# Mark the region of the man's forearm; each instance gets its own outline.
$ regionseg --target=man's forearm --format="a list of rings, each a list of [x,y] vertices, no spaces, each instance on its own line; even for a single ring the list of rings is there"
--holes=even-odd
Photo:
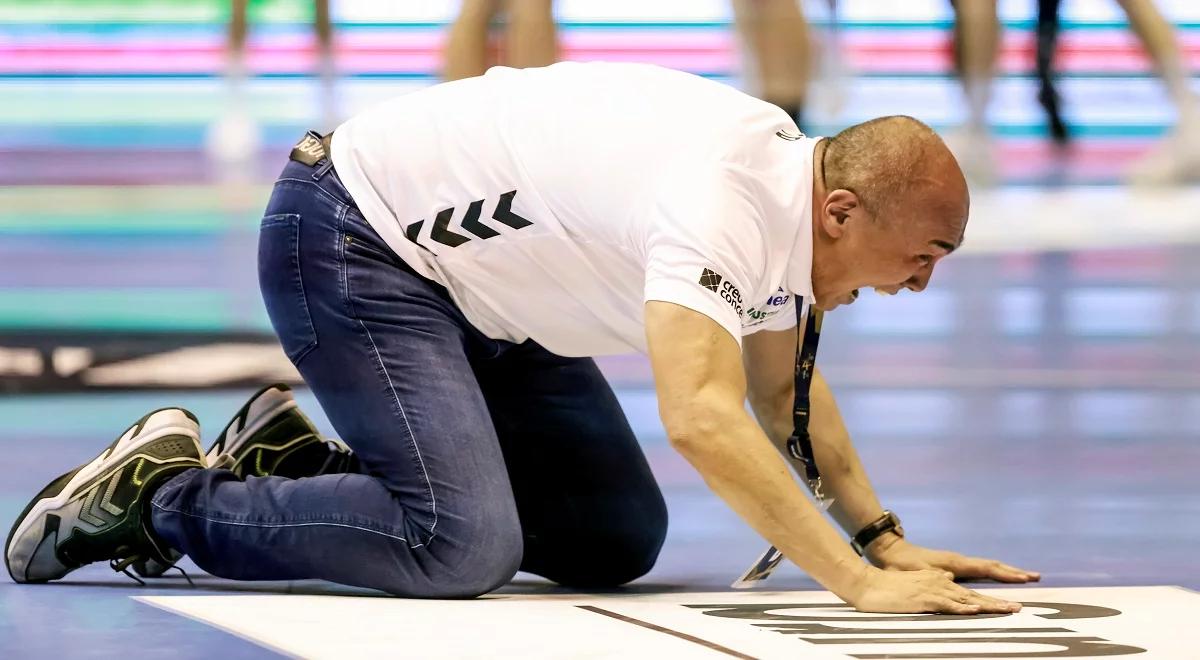
[[[830,509],[831,514],[847,534],[853,534],[882,514],[882,509],[850,438],[828,385],[818,371],[814,375],[810,392],[811,405],[809,427],[816,461],[822,477],[824,493],[835,500]],[[792,411],[793,403],[791,397],[781,397],[771,402],[751,402],[756,414],[773,443],[783,455],[787,455],[786,442],[793,429]]]
[[[673,435],[672,444],[701,473],[707,484],[759,533],[821,584],[844,599],[850,599],[866,568],[803,493],[780,455],[772,451],[761,429],[744,410],[732,410],[724,414],[714,413],[694,422],[685,433]]]

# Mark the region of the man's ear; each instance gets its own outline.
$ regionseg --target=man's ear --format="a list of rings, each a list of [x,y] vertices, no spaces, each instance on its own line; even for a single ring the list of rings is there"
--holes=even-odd
[[[832,238],[840,238],[844,232],[851,212],[860,206],[858,198],[854,192],[843,189],[837,189],[829,193],[821,209],[821,216],[818,220],[824,232]]]

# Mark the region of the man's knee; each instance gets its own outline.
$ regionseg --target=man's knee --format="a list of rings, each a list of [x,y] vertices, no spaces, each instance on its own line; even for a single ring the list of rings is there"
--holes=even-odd
[[[637,515],[628,517],[615,526],[589,528],[564,541],[563,547],[553,550],[540,560],[536,572],[562,585],[577,588],[610,588],[617,587],[644,576],[654,567],[665,539],[667,530],[667,510],[659,499],[644,507]]]
[[[490,531],[488,539],[475,542],[467,541],[465,546],[450,548],[430,548],[434,557],[443,562],[451,576],[446,585],[447,591],[438,597],[455,598],[472,598],[486,594],[508,583],[519,569],[523,553],[523,542],[519,524],[510,528]]]
[[[509,582],[519,568],[523,552],[523,543],[520,527],[514,515],[512,520],[468,525],[440,524],[435,534],[419,547],[397,547],[395,552],[417,556],[417,564],[425,574],[414,580],[412,575],[397,574],[395,588],[384,587],[384,590],[401,596],[425,598],[473,598],[491,592]],[[397,557],[395,563],[398,573],[413,566],[411,559]]]

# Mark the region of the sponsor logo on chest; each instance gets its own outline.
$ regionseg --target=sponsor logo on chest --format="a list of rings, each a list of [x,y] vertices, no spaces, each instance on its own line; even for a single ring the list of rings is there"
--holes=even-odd
[[[782,287],[779,287],[776,293],[771,296],[762,304],[748,309],[744,314],[747,325],[751,326],[761,324],[774,316],[787,304],[791,297]]]

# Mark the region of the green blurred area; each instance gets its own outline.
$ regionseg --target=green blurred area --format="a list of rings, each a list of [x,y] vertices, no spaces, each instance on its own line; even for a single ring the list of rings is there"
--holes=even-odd
[[[229,19],[231,2],[224,0],[0,0],[0,22],[42,23],[169,22],[224,22]],[[314,3],[310,0],[249,0],[249,20],[256,22],[299,22],[312,20]]]

